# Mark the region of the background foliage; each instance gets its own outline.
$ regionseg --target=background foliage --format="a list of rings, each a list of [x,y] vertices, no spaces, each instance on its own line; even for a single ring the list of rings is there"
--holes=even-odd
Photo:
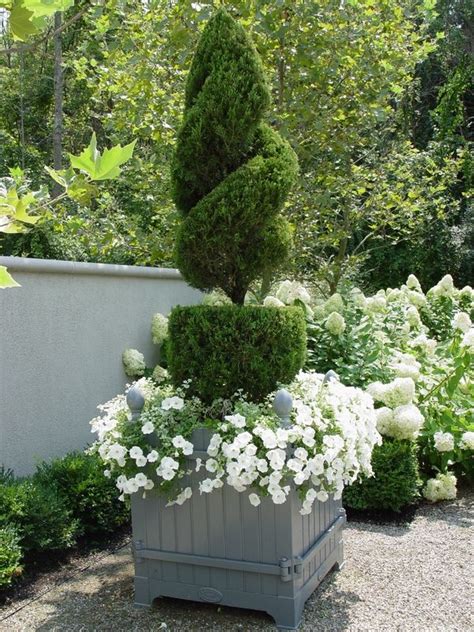
[[[1,253],[153,265],[173,265],[173,240],[177,217],[171,199],[169,166],[182,113],[184,81],[199,34],[215,7],[225,5],[252,34],[271,83],[274,106],[267,118],[292,143],[300,161],[301,175],[286,212],[294,228],[296,246],[291,271],[301,278],[319,278],[322,287],[333,291],[354,275],[373,288],[400,284],[410,268],[428,286],[450,271],[460,284],[473,278],[472,184],[472,21],[474,9],[468,0],[374,0],[270,2],[262,0],[238,0],[231,2],[148,2],[110,0],[98,6],[81,0],[65,12],[65,23],[82,13],[61,32],[64,76],[62,151],[78,153],[95,130],[100,146],[138,140],[134,158],[118,181],[108,183],[94,200],[77,208],[65,202],[24,236],[2,236]],[[4,33],[0,61],[0,175],[7,175],[7,168],[18,164],[25,168],[35,187],[46,181],[42,166],[51,160],[54,93],[51,23],[27,45],[17,45]]]

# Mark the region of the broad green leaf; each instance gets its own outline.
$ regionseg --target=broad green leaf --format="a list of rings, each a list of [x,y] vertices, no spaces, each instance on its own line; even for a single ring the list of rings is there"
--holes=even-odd
[[[67,193],[70,198],[82,204],[89,204],[94,196],[98,194],[97,187],[86,180],[85,176],[79,173],[67,187]]]
[[[0,266],[0,289],[10,288],[15,287],[21,287],[19,283],[17,283],[9,273],[5,266]]]
[[[9,18],[10,31],[14,39],[24,41],[30,36],[37,32],[37,27],[32,22],[33,13],[24,7],[21,3],[16,1],[12,6]]]
[[[124,147],[118,145],[109,149],[105,149],[102,156],[97,148],[95,132],[92,136],[90,144],[79,156],[69,155],[72,167],[84,172],[94,181],[117,178],[120,173],[120,166],[130,159],[132,156],[136,141],[134,141]]]
[[[23,0],[23,4],[28,10],[32,12],[35,17],[39,17],[50,16],[57,12],[64,12],[74,4],[74,0]]]
[[[52,179],[63,187],[66,188],[67,184],[66,183],[66,179],[64,178],[64,174],[65,172],[63,170],[59,171],[53,169],[45,165],[45,169]]]

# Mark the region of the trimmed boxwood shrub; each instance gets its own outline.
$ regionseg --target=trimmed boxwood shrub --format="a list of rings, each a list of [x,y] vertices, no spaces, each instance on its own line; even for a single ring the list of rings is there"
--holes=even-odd
[[[10,585],[13,579],[21,573],[22,568],[20,564],[22,556],[22,550],[20,544],[20,538],[17,532],[13,526],[0,527],[0,589]]]
[[[304,364],[306,353],[306,332],[304,311],[298,307],[278,308],[230,305],[216,306],[174,307],[169,319],[169,368],[174,384],[179,385],[185,380],[191,380],[190,393],[197,395],[207,402],[220,397],[229,398],[240,388],[254,401],[260,401],[280,383],[289,383]]]
[[[375,476],[368,478],[363,478],[345,489],[343,495],[343,504],[347,507],[358,510],[389,510],[398,512],[418,500],[420,484],[416,442],[384,438],[382,445],[374,447],[372,458],[372,466]]]
[[[28,479],[22,481],[12,479],[0,484],[0,528],[7,527],[13,527],[17,531],[22,549],[26,551],[36,552],[48,550],[58,550],[67,548],[75,544],[79,526],[78,521],[74,519],[63,498],[53,489]]]
[[[245,29],[222,8],[209,21],[203,32],[188,75],[183,122],[178,135],[172,170],[174,201],[183,218],[177,236],[176,256],[178,267],[191,285],[205,291],[220,287],[235,303],[242,304],[250,284],[262,275],[268,275],[286,260],[291,244],[290,224],[280,214],[289,192],[296,180],[298,170],[297,157],[288,142],[262,120],[270,104],[270,91],[259,56]]]
[[[99,535],[112,532],[129,520],[129,511],[128,506],[118,500],[116,487],[113,480],[104,476],[102,464],[98,456],[74,452],[61,458],[39,465],[33,479],[43,486],[54,490],[64,503],[78,524],[79,535]]]

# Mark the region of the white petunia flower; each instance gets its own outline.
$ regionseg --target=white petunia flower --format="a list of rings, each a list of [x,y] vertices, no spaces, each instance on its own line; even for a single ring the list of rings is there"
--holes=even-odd
[[[250,504],[251,504],[256,507],[261,504],[261,500],[259,496],[255,493],[251,493],[249,496],[249,498]]]
[[[229,422],[235,427],[237,428],[241,428],[245,427],[246,423],[246,421],[245,417],[238,413],[237,414],[224,416],[224,419]]]
[[[153,450],[150,451],[147,457],[147,460],[152,463],[157,461],[159,457],[159,455],[157,451],[153,449]]]
[[[146,435],[146,434],[150,434],[154,432],[154,426],[152,422],[150,421],[144,423],[141,428],[142,433]]]
[[[138,458],[139,456],[143,456],[143,449],[138,446],[133,446],[129,451],[130,457],[134,459]]]
[[[174,397],[165,398],[162,402],[160,407],[164,410],[172,410],[170,409],[181,410],[184,406],[184,401],[181,397],[173,396]]]

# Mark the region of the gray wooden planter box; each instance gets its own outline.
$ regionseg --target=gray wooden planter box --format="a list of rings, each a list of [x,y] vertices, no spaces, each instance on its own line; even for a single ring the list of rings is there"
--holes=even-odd
[[[166,499],[150,491],[144,500],[140,492],[132,495],[133,544],[135,563],[135,605],[141,607],[149,607],[155,598],[164,596],[265,611],[274,618],[279,629],[296,629],[300,623],[305,602],[327,574],[334,566],[341,567],[343,562],[342,527],[345,521],[345,513],[340,501],[315,502],[312,513],[303,517],[299,512],[301,501],[293,490],[284,504],[274,505],[271,498],[264,498],[257,508],[248,502],[248,493],[239,493],[226,485],[210,494],[199,494],[198,482],[207,475],[201,471],[191,475],[188,483],[193,489],[193,496],[181,506],[166,507]],[[190,459],[205,458],[208,439],[207,431],[196,431],[194,438],[195,452]]]

